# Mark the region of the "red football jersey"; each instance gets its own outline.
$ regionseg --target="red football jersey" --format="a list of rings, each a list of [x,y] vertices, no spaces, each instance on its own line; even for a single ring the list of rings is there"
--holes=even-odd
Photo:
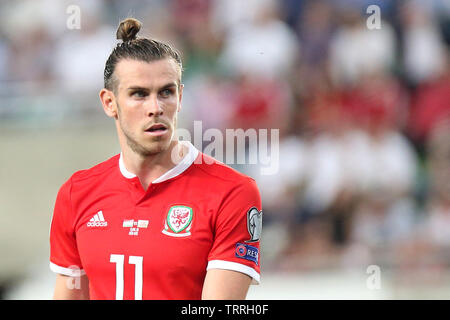
[[[254,180],[198,151],[190,142],[184,142],[189,148],[189,152],[179,164],[156,180],[145,191],[136,176],[126,170],[120,154],[90,169],[76,172],[59,190],[55,205],[50,232],[50,268],[55,272],[67,275],[86,274],[89,279],[90,299],[200,299],[206,271],[211,268],[227,269],[244,273],[253,278],[252,284],[259,283],[260,276],[259,240],[261,232],[262,216],[260,195]]]

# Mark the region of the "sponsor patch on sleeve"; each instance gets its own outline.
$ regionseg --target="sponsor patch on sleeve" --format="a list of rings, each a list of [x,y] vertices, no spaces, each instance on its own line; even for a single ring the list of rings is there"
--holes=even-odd
[[[235,251],[235,255],[236,257],[252,261],[257,265],[258,265],[259,250],[258,248],[248,244],[242,243],[237,243],[236,246]]]
[[[257,211],[259,210],[255,207],[251,207],[247,213],[247,227],[250,237],[250,239],[245,241],[246,243],[259,241],[261,237],[262,225],[262,211]]]

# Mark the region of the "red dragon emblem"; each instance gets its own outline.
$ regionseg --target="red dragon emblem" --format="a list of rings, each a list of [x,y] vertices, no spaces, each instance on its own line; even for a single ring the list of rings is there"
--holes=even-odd
[[[189,217],[189,211],[179,209],[175,209],[173,214],[171,218],[171,221],[176,228],[178,228],[182,225],[186,223],[186,222]]]
[[[191,207],[180,205],[172,206],[169,210],[166,221],[165,226],[163,233],[170,235],[178,234],[175,236],[186,236],[190,235],[190,228],[193,216],[193,211]]]

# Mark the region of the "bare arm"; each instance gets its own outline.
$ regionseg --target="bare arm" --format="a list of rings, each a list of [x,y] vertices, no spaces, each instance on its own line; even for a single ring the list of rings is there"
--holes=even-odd
[[[57,274],[53,300],[89,300],[89,281],[86,275],[79,277],[73,277],[60,274]]]
[[[211,269],[207,271],[204,283],[202,294],[202,300],[245,300],[252,278],[249,276],[243,273],[235,271],[219,269]]]

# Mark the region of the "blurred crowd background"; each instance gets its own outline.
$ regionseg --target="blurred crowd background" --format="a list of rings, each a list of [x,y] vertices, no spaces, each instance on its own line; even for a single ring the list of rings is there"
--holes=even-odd
[[[330,269],[343,270],[376,265],[393,273],[397,282],[439,283],[450,264],[450,1],[377,0],[162,0],[142,1],[98,0],[94,1],[34,0],[0,1],[0,139],[1,143],[0,190],[1,245],[4,252],[13,247],[34,206],[33,199],[46,197],[47,212],[41,212],[39,218],[49,227],[56,189],[78,168],[78,161],[94,151],[82,150],[96,134],[95,128],[113,127],[101,109],[97,94],[103,86],[103,72],[105,61],[116,43],[115,32],[120,20],[131,15],[144,23],[139,36],[151,37],[172,44],[182,53],[184,66],[183,82],[185,86],[179,126],[192,130],[193,120],[202,121],[203,131],[209,128],[280,129],[279,170],[275,175],[261,175],[258,165],[232,165],[256,179],[262,195],[264,216],[262,247],[263,269],[269,272],[305,272]],[[26,163],[33,168],[27,178],[33,180],[33,173],[59,169],[38,166],[33,160],[43,150],[32,143],[25,152],[28,162],[12,158],[5,146],[15,150],[53,130],[58,133],[44,136],[51,141],[74,126],[84,140],[75,146],[53,141],[52,158],[64,157],[57,154],[76,147],[80,151],[51,182],[41,180],[36,188],[27,188],[27,181],[21,187],[20,200],[28,203],[27,212],[18,212],[9,184],[24,168],[9,168],[4,165]],[[3,263],[11,262],[0,277],[5,286],[10,273],[20,279],[24,262],[13,264],[24,250],[14,250]],[[369,30],[367,7],[374,4],[380,7],[381,28]],[[69,5],[80,6],[80,29],[68,29]],[[24,237],[31,243],[47,246],[48,229],[43,228],[38,241],[29,231]],[[29,259],[48,259],[40,251],[28,250]],[[20,143],[8,142],[25,132],[32,133]],[[111,129],[108,141],[115,141],[115,133]],[[98,157],[90,166],[107,158]]]

